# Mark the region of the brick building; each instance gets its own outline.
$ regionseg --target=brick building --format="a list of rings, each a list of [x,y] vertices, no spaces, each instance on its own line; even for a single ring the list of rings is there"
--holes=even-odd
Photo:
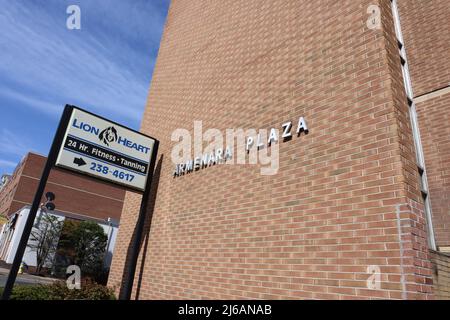
[[[358,298],[415,299],[449,298],[449,257],[444,253],[450,248],[450,65],[448,54],[450,47],[450,6],[448,0],[388,0],[296,1],[292,0],[206,1],[172,0],[142,124],[141,131],[161,140],[151,200],[134,283],[133,298],[144,299],[352,299]],[[280,124],[303,117],[308,123],[308,133],[279,144],[279,168],[275,175],[261,175],[259,165],[217,165],[174,177],[173,147],[178,143],[172,139],[173,132],[180,127],[193,133],[194,121],[202,121],[203,129],[215,128],[222,132],[229,128],[280,128]],[[140,195],[127,192],[118,238],[120,243],[113,261],[109,284],[120,289],[127,276],[125,272],[140,202]]]
[[[46,192],[51,191],[57,196],[55,203],[59,211],[104,220],[109,217],[119,222],[122,209],[125,192],[123,188],[115,186],[59,169],[53,169],[50,174],[46,188]],[[0,190],[0,214],[7,217],[16,212],[23,207],[31,204],[35,193],[46,161],[46,157],[33,153],[28,153],[18,165],[13,174],[3,186]]]
[[[62,219],[73,219],[81,221],[86,220],[95,222],[102,226],[108,236],[107,261],[110,263],[124,200],[125,192],[124,188],[116,186],[59,169],[53,169],[50,174],[45,191],[54,193],[57,198],[53,201],[57,209],[52,213]],[[46,157],[33,153],[28,153],[18,165],[11,176],[6,176],[0,188],[0,215],[7,218],[9,223],[0,228],[0,260],[7,263],[12,263],[20,237],[46,161]],[[24,261],[33,260],[34,255],[25,251]],[[38,217],[42,214],[38,211]]]

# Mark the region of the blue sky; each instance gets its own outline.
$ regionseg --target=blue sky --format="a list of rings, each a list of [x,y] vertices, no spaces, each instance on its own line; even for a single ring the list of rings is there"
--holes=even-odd
[[[11,173],[18,162],[29,151],[47,154],[62,111],[65,103],[76,105],[138,130],[145,104],[170,0],[0,0],[0,173]],[[81,8],[81,30],[68,30],[65,22],[69,16],[66,12],[67,7],[74,4]]]

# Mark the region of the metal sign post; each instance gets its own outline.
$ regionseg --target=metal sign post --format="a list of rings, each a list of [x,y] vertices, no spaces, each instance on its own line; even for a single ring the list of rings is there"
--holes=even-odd
[[[143,193],[136,233],[131,252],[132,260],[129,271],[131,286],[132,286],[144,224],[146,211],[159,143],[156,139],[71,105],[66,105],[55,136],[26,222],[2,296],[3,301],[9,299],[14,285],[33,226],[50,172],[53,167],[58,167],[124,186]],[[131,297],[131,290],[127,297]]]
[[[135,237],[132,244],[130,253],[131,259],[129,265],[127,269],[127,281],[125,281],[123,290],[124,296],[119,298],[126,300],[130,300],[135,276],[136,266],[138,260],[142,236],[145,223],[145,217],[149,199],[152,181],[153,176],[148,179],[146,188],[144,193],[142,197],[140,209],[138,219],[136,226],[136,232]],[[151,172],[155,172],[154,171],[159,144],[159,141],[156,141],[154,147],[154,153],[153,151],[150,167]]]
[[[2,300],[8,300],[11,294],[23,257],[34,222],[44,191],[50,172],[56,161],[60,146],[61,146],[64,133],[67,127],[69,118],[72,110],[71,106],[66,106],[63,113],[46,162],[31,208],[22,234],[20,240],[4,289],[2,296]]]

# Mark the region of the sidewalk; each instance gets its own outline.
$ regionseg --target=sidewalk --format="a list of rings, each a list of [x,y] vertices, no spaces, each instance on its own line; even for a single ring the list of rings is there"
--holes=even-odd
[[[2,267],[0,267],[0,275],[6,275],[4,274],[8,275],[9,271],[10,270]]]
[[[23,273],[25,274],[18,274],[17,278],[16,279],[16,284],[23,285],[44,284],[51,284],[56,281],[60,280],[61,279],[50,278],[27,274]],[[9,269],[4,268],[0,266],[0,287],[3,286],[6,281],[7,277],[9,273]]]

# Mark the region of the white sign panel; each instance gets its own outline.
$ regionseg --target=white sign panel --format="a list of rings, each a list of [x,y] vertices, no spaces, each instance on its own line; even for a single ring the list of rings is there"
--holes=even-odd
[[[143,191],[145,188],[155,141],[154,139],[94,115],[78,109],[73,109],[58,157],[55,165],[96,177],[105,180]]]

